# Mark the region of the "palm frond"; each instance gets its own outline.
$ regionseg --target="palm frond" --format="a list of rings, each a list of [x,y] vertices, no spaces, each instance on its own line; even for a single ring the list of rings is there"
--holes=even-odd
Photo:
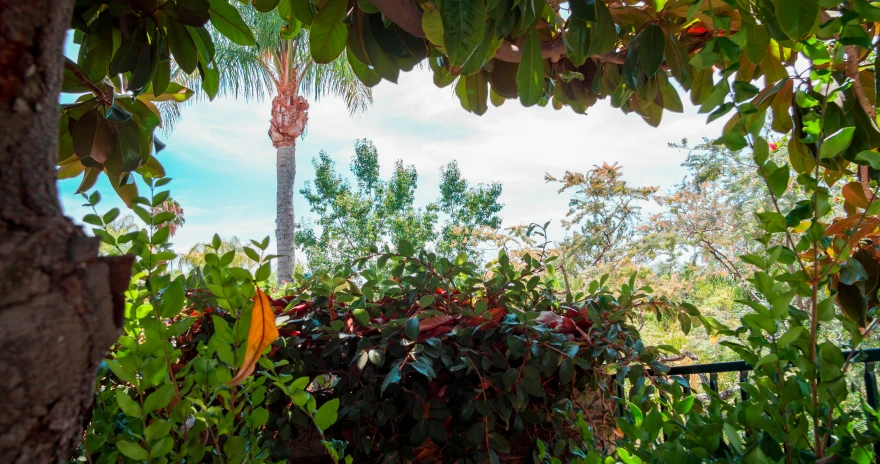
[[[300,91],[305,97],[318,101],[322,96],[341,96],[351,115],[366,111],[373,103],[372,91],[357,79],[344,52],[330,64],[316,64],[310,55],[308,30],[303,29],[292,39],[282,39],[279,30],[286,24],[276,11],[268,13],[258,13],[251,6],[238,4],[237,8],[253,32],[257,43],[256,47],[245,47],[236,44],[209,26],[209,30],[215,45],[215,63],[220,75],[218,96],[260,101],[274,97],[278,88],[285,80],[295,76],[300,82]],[[188,101],[201,101],[208,96],[201,90],[201,77],[196,73],[188,75],[175,67],[172,76],[173,80],[197,92],[196,97]],[[169,113],[169,126],[173,127],[180,115],[178,110],[176,114]]]

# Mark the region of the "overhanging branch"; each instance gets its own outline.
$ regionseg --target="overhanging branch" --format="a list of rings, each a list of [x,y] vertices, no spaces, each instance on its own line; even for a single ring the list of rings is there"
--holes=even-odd
[[[372,0],[372,4],[388,19],[408,33],[419,38],[426,37],[421,25],[422,11],[410,0]],[[522,54],[521,48],[509,42],[503,41],[493,58],[508,62],[520,62]],[[564,43],[560,40],[541,44],[542,59],[552,59],[564,56],[566,52]],[[622,64],[625,58],[614,53],[602,55],[596,55],[595,58],[605,61]]]

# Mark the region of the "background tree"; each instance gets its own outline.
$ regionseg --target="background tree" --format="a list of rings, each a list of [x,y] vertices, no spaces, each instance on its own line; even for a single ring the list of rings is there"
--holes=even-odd
[[[571,194],[568,211],[561,225],[571,233],[560,243],[558,251],[568,272],[584,275],[588,279],[606,271],[609,263],[619,267],[622,262],[635,259],[645,263],[647,256],[639,252],[641,237],[639,227],[644,221],[641,209],[644,204],[651,201],[657,191],[657,187],[632,187],[622,178],[622,167],[605,163],[584,173],[566,172],[561,180],[548,174],[544,176],[546,181],[562,184],[558,192]]]
[[[261,13],[249,6],[238,5],[239,12],[255,36],[256,47],[242,47],[214,29],[212,35],[216,49],[215,59],[220,75],[218,95],[260,100],[272,98],[272,111],[268,133],[276,150],[277,189],[276,202],[276,242],[278,257],[278,281],[292,277],[295,264],[295,222],[293,196],[296,171],[295,140],[304,134],[308,121],[308,98],[318,99],[328,95],[341,96],[351,114],[365,111],[372,103],[372,92],[355,77],[345,55],[341,55],[328,64],[316,64],[309,49],[309,32],[298,24],[290,25],[275,12]],[[196,83],[183,73],[182,81],[194,87]]]
[[[360,256],[362,251],[385,246],[396,247],[399,241],[405,240],[417,248],[431,248],[448,255],[474,249],[479,243],[472,240],[470,232],[475,229],[500,227],[501,219],[497,214],[503,206],[497,201],[501,193],[501,184],[469,186],[454,162],[441,168],[440,199],[423,207],[415,207],[415,194],[418,184],[418,174],[413,166],[404,166],[401,160],[396,161],[394,172],[389,180],[381,179],[377,151],[372,142],[365,139],[357,141],[350,169],[355,181],[353,186],[337,169],[336,164],[324,151],[313,162],[317,178],[306,183],[301,193],[309,203],[311,212],[319,217],[313,224],[303,223],[298,227],[297,240],[305,250],[311,270],[326,270],[334,265]]]

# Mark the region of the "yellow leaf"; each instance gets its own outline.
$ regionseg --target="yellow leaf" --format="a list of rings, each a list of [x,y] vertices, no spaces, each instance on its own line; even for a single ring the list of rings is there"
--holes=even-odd
[[[806,231],[812,224],[812,222],[808,220],[804,220],[791,230],[795,231],[793,232],[801,233]]]
[[[252,374],[255,369],[258,360],[264,349],[280,336],[276,326],[274,312],[271,306],[267,295],[257,288],[251,315],[251,323],[246,346],[246,353],[240,369],[233,379],[225,383],[229,386],[234,386],[241,383]]]

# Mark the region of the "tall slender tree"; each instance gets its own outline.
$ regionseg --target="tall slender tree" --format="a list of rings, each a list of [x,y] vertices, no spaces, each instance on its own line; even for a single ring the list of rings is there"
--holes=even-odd
[[[307,29],[293,29],[274,11],[267,14],[259,13],[249,6],[239,6],[240,13],[253,32],[257,45],[253,47],[241,47],[215,31],[212,35],[216,48],[215,59],[220,77],[218,95],[257,100],[272,98],[272,110],[268,134],[276,150],[277,192],[276,201],[276,242],[278,253],[278,281],[289,279],[293,273],[295,262],[295,227],[293,198],[296,169],[295,148],[296,140],[304,133],[308,120],[309,98],[317,100],[324,96],[341,96],[351,115],[365,111],[372,103],[372,91],[358,80],[344,53],[330,64],[318,64],[311,57]],[[182,81],[196,79],[193,75],[181,74]]]

